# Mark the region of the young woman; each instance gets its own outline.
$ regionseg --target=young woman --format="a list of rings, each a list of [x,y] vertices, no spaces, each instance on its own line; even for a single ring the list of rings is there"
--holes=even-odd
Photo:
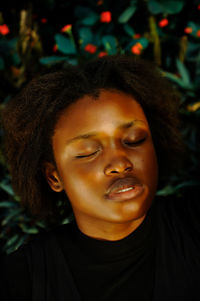
[[[4,300],[65,301],[147,300],[199,300],[200,275],[200,204],[197,199],[182,194],[180,198],[157,198],[156,193],[161,181],[174,169],[181,168],[178,164],[182,151],[177,118],[178,103],[176,95],[155,67],[149,63],[127,56],[121,55],[105,57],[86,63],[84,67],[74,67],[70,65],[61,71],[47,74],[33,81],[14,99],[8,104],[4,111],[3,124],[5,132],[6,153],[12,177],[13,187],[24,205],[29,207],[33,213],[47,219],[56,215],[58,202],[62,202],[69,216],[73,212],[74,219],[68,224],[59,226],[35,239],[4,259],[3,270],[2,291]]]

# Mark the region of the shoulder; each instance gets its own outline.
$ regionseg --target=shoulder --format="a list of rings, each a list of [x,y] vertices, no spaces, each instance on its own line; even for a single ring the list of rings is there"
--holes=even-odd
[[[195,186],[190,188],[180,190],[178,194],[177,195],[157,196],[156,199],[156,206],[160,212],[161,211],[163,214],[174,213],[179,215],[186,214],[191,214],[198,213],[200,210],[200,188],[199,186]]]
[[[43,263],[44,258],[45,254],[42,250],[54,247],[55,239],[52,239],[58,236],[63,236],[67,237],[66,233],[70,232],[70,225],[63,225],[57,227],[50,231],[45,232],[38,235],[22,246],[19,249],[8,255],[4,255],[1,259],[1,294],[3,294],[3,298],[0,300],[18,300],[23,301],[31,299],[32,279],[33,275],[33,270],[34,266],[40,267],[40,262]]]
[[[29,300],[31,289],[31,275],[30,275],[28,263],[24,247],[21,247],[16,251],[8,255],[3,256],[1,261],[1,284],[2,286],[1,291],[2,296],[3,294],[2,300]],[[19,297],[21,299],[18,299],[18,295]]]
[[[171,195],[163,197],[160,196],[156,198],[155,210],[156,212],[157,220],[159,223],[159,225],[164,225],[173,231],[175,230],[182,229],[179,231],[185,231],[185,233],[193,233],[200,234],[200,189],[197,185],[196,187],[192,187],[187,189],[182,189],[177,196],[171,196]]]

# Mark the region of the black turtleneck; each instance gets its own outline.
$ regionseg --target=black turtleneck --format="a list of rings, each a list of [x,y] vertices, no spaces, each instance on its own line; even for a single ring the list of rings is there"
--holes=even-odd
[[[75,222],[62,228],[62,232],[59,230],[56,236],[65,257],[68,263],[76,285],[83,301],[87,301],[94,300],[98,301],[119,300],[147,300],[152,300],[154,276],[154,240],[152,218],[151,209],[147,216],[139,227],[125,238],[117,241],[105,241],[94,239],[83,234],[77,227]],[[66,241],[66,227],[67,229],[68,236]]]
[[[1,301],[26,301],[30,300],[37,301],[81,301],[140,300],[169,301],[180,300],[185,301],[192,300],[196,301],[200,300],[200,280],[199,276],[200,270],[200,212],[199,189],[196,193],[184,193],[183,197],[175,199],[170,197],[157,199],[140,226],[125,238],[117,241],[105,241],[94,239],[83,234],[77,227],[75,222],[60,226],[56,229],[38,237],[22,247],[14,253],[3,259],[1,271],[0,289]]]
[[[125,238],[117,241],[104,241],[91,238],[83,234],[78,228],[75,221],[69,224],[62,225],[49,234],[54,237],[59,249],[60,249],[72,275],[73,285],[79,294],[81,301],[87,301],[134,300],[152,300],[153,289],[154,285],[154,271],[155,267],[154,254],[154,230],[152,220],[153,211],[151,208],[144,220],[138,228]],[[32,300],[32,274],[30,270],[26,255],[26,246],[19,249],[4,260],[4,287],[3,292],[7,295],[2,301],[23,301]],[[36,264],[40,263],[40,259],[36,259]],[[40,246],[45,241],[41,238]],[[57,260],[62,262],[61,256]],[[59,277],[63,277],[61,272]],[[70,284],[66,283],[66,286]]]

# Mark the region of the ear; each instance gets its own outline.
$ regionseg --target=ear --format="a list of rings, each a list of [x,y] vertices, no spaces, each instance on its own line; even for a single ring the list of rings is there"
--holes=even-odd
[[[43,167],[44,173],[48,183],[50,185],[51,189],[55,191],[56,192],[61,192],[63,189],[63,185],[57,170],[54,164],[48,162],[44,162]]]

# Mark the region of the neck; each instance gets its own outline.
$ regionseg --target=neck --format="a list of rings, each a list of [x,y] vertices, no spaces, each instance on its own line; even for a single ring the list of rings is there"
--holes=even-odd
[[[111,241],[115,241],[120,240],[126,237],[138,228],[143,221],[146,215],[143,216],[134,220],[123,223],[117,223],[105,221],[97,221],[87,217],[87,220],[81,220],[79,215],[78,221],[76,218],[76,222],[79,229],[82,233],[90,237],[98,240]]]

